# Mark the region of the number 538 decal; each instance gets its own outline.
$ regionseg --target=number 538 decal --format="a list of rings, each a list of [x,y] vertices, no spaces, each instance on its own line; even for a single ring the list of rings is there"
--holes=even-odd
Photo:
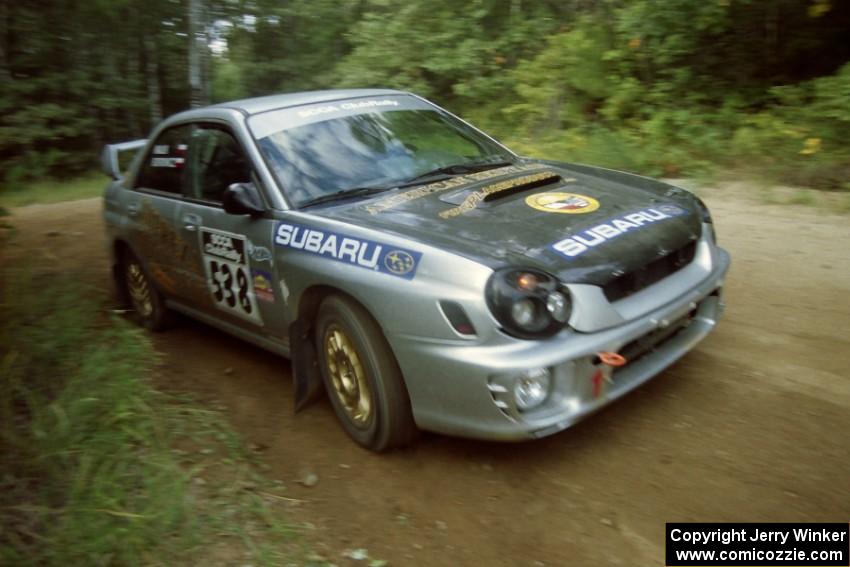
[[[213,301],[218,308],[244,319],[260,324],[262,321],[258,311],[246,255],[246,240],[244,236],[226,232],[201,229],[201,242],[203,259],[207,282]]]

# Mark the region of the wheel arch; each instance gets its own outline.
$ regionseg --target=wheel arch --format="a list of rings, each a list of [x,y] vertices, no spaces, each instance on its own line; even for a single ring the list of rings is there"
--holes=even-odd
[[[315,284],[306,288],[300,295],[294,313],[295,317],[289,328],[290,346],[290,354],[295,392],[295,409],[298,411],[309,405],[320,397],[324,389],[318,365],[318,355],[314,341],[314,329],[320,305],[328,296],[337,295],[360,306],[375,322],[383,334],[383,327],[370,309],[368,305],[355,296],[337,287],[326,284]]]

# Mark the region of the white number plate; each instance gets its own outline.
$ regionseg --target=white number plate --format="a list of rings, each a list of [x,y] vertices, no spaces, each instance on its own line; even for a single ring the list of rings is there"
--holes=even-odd
[[[244,319],[260,324],[263,324],[258,311],[246,253],[246,240],[244,236],[226,232],[201,229],[201,246],[207,282],[213,301],[218,308]]]

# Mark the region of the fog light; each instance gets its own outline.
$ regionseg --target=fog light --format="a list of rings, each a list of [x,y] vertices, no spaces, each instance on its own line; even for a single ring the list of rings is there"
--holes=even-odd
[[[535,408],[544,402],[548,396],[550,390],[551,380],[549,369],[544,368],[537,368],[526,371],[517,378],[514,389],[514,394],[517,408],[522,411],[526,411]]]

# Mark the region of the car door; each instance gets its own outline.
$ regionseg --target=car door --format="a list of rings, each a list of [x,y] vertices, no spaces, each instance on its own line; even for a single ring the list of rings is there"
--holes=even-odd
[[[178,214],[183,235],[187,242],[194,242],[199,254],[200,268],[194,272],[201,275],[209,296],[199,306],[210,314],[253,332],[280,338],[285,336],[284,310],[274,289],[274,271],[272,249],[273,219],[227,214],[222,207],[222,198],[225,190],[233,183],[251,183],[259,187],[259,182],[244,151],[226,126],[217,124],[195,124],[187,153],[187,193]]]
[[[186,184],[186,154],[192,130],[187,124],[166,129],[156,139],[141,163],[132,187],[126,194],[124,201],[130,246],[160,290],[168,297],[180,297],[192,293],[187,287],[186,266],[191,264],[198,251],[182,239],[177,219]]]

